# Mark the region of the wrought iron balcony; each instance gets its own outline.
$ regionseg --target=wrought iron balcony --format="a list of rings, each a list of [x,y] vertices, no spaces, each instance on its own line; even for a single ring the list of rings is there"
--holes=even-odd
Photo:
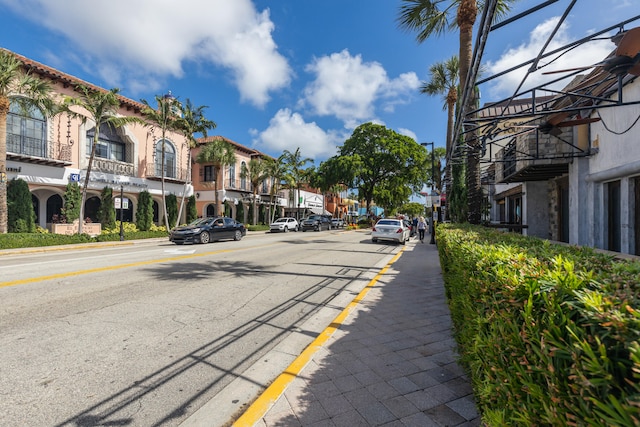
[[[174,168],[168,167],[170,168],[165,168],[164,173],[165,180],[168,180],[176,182],[183,182],[188,180],[187,168],[172,167]],[[162,175],[162,169],[160,164],[152,163],[147,163],[145,172],[143,175],[147,178],[160,180]]]
[[[516,137],[496,154],[495,181],[499,183],[534,181],[545,181],[567,173],[572,158],[587,156],[589,151],[584,148],[574,144],[574,127],[554,128],[552,132],[546,133],[538,129],[530,133]]]
[[[47,141],[37,138],[32,138],[21,135],[11,133],[7,133],[7,158],[13,160],[22,161],[28,163],[35,163],[61,166],[62,167],[67,166],[72,162],[71,146],[57,141]]]

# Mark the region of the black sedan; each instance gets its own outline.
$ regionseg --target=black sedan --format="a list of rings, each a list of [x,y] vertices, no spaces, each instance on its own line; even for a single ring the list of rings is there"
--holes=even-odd
[[[175,228],[170,232],[169,240],[179,245],[186,243],[200,243],[205,244],[214,241],[227,239],[240,240],[246,235],[246,228],[243,224],[231,218],[225,217],[208,217],[198,219],[187,225]]]
[[[301,221],[301,228],[303,232],[310,230],[321,231],[324,229],[331,230],[332,226],[331,221],[331,217],[324,215],[311,215]]]

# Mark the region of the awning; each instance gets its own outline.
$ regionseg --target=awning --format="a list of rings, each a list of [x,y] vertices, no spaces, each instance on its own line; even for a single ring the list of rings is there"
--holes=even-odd
[[[324,215],[331,215],[331,213],[321,208],[309,208],[309,209],[313,214]]]

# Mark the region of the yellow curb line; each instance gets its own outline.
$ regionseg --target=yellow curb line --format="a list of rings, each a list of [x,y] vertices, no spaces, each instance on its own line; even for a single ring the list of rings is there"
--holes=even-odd
[[[286,389],[291,382],[297,377],[312,358],[315,353],[322,347],[340,326],[351,312],[364,298],[369,291],[401,255],[405,248],[403,247],[387,264],[344,309],[329,325],[326,329],[319,334],[313,342],[306,347],[303,351],[275,380],[249,407],[233,424],[233,427],[250,427],[255,425],[268,411],[276,402]]]

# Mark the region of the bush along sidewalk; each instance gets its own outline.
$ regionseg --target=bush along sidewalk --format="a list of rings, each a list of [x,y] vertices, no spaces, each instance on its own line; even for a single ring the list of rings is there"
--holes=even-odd
[[[33,233],[14,233],[0,234],[0,249],[9,249],[39,247],[74,244],[97,242],[116,241],[120,241],[120,222],[116,221],[114,227],[109,229],[103,229],[100,235],[92,237],[87,234],[76,234],[68,235],[51,233],[39,227],[37,232]],[[165,227],[152,226],[149,231],[139,231],[135,224],[125,222],[123,225],[123,236],[125,241],[153,238],[168,238],[168,234]]]
[[[587,248],[551,244],[543,240],[474,226],[443,224],[437,228],[438,248],[461,361],[471,378],[478,407],[485,424],[491,426],[640,426],[640,263],[615,259]]]

